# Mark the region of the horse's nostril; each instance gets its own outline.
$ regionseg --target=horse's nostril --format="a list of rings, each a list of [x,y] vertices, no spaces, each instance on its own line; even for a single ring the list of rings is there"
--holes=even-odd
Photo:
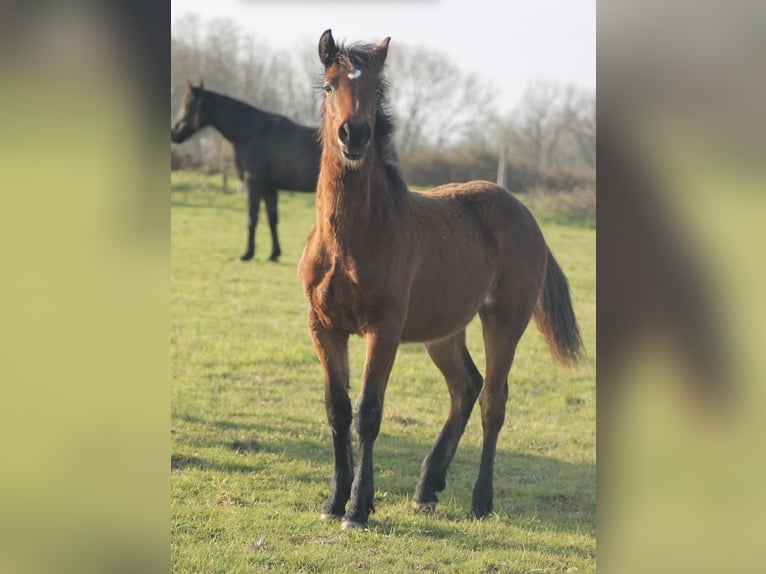
[[[340,126],[339,131],[339,138],[344,144],[348,145],[351,138],[351,129],[350,125],[348,121],[346,121]]]
[[[360,128],[359,141],[366,145],[370,138],[371,134],[371,130],[369,125],[366,121]]]

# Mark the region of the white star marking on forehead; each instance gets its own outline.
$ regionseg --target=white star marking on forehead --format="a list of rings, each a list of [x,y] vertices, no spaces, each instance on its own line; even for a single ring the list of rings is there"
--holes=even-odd
[[[353,80],[358,78],[362,75],[362,71],[359,69],[352,69],[347,75],[348,78]]]

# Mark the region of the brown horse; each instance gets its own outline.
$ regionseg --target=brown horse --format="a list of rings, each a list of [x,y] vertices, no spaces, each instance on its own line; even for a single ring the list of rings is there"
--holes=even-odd
[[[506,190],[486,181],[444,185],[426,193],[409,191],[400,172],[391,139],[392,123],[385,106],[385,83],[382,72],[390,38],[377,45],[337,46],[329,29],[319,41],[319,54],[324,67],[322,153],[316,201],[316,224],[309,237],[298,269],[310,304],[308,323],[315,348],[325,372],[325,406],[333,435],[334,461],[331,494],[322,511],[323,517],[343,516],[343,528],[365,528],[373,505],[373,445],[379,431],[387,382],[400,341],[423,341],[430,356],[446,379],[452,403],[445,425],[425,459],[414,498],[417,508],[432,509],[445,485],[446,473],[475,402],[479,398],[484,436],[479,473],[473,491],[471,513],[480,518],[492,512],[494,459],[498,434],[504,420],[508,375],[518,342],[533,314],[555,356],[566,364],[578,361],[582,345],[565,277],[548,248],[531,213]],[[348,337],[358,333],[365,339],[367,352],[360,398],[356,404],[355,422],[359,441],[359,461],[354,475],[350,443],[351,406],[349,395]],[[466,326],[477,313],[481,317],[486,353],[486,380],[482,379],[466,347]]]
[[[272,240],[272,251],[269,260],[276,261],[281,253],[277,231],[278,216],[277,205],[278,189],[311,192],[315,191],[319,167],[320,146],[316,136],[316,128],[300,125],[283,116],[264,111],[239,100],[207,90],[200,81],[200,86],[193,86],[189,83],[186,95],[171,130],[171,138],[174,143],[181,143],[198,131],[208,126],[214,127],[233,145],[237,170],[248,191],[248,219],[246,251],[239,259],[246,261],[253,258],[255,249],[255,233],[261,200],[265,201]]]

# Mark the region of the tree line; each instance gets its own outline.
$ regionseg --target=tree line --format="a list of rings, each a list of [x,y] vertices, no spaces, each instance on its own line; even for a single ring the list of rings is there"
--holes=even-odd
[[[397,124],[396,143],[405,177],[414,185],[435,185],[450,181],[496,178],[499,152],[507,155],[508,167],[505,185],[519,192],[533,186],[565,189],[593,182],[595,170],[595,132],[596,103],[594,91],[544,80],[530,81],[518,103],[509,110],[501,110],[492,84],[457,67],[444,52],[420,46],[397,45],[387,63],[391,108]],[[175,22],[171,38],[171,118],[178,110],[188,82],[203,79],[206,87],[307,125],[318,125],[320,67],[313,43],[289,52],[275,50],[228,19],[202,20],[193,14]],[[193,166],[213,173],[231,164],[231,149],[213,129],[171,149],[172,167]]]

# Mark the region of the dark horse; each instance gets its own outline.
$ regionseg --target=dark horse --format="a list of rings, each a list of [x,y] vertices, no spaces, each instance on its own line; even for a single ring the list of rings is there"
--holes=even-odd
[[[283,116],[264,111],[238,100],[205,89],[201,81],[198,87],[188,84],[188,90],[171,131],[171,138],[174,143],[181,143],[205,126],[212,126],[233,144],[238,175],[246,185],[248,193],[248,213],[247,246],[241,260],[246,261],[252,259],[255,249],[255,232],[261,199],[265,200],[272,239],[272,252],[269,260],[276,261],[281,253],[277,231],[277,193],[279,189],[311,192],[315,192],[321,151],[316,135],[316,128],[299,125]]]
[[[532,315],[557,359],[566,365],[579,361],[582,345],[564,274],[551,253],[532,214],[505,189],[484,181],[445,185],[425,193],[409,191],[400,172],[391,139],[392,122],[385,105],[385,82],[381,76],[390,38],[377,45],[337,46],[329,29],[319,41],[319,55],[324,66],[322,154],[316,201],[316,224],[309,237],[298,269],[310,304],[307,324],[324,371],[326,415],[333,432],[334,466],[331,494],[322,510],[323,517],[342,516],[344,528],[366,528],[369,512],[373,510],[373,446],[380,428],[385,390],[398,346],[402,341],[423,341],[430,356],[446,379],[452,403],[446,423],[423,463],[414,501],[418,509],[433,509],[445,484],[447,470],[477,398],[481,406],[483,441],[479,473],[473,490],[471,513],[483,518],[493,509],[493,468],[498,434],[503,423],[508,390],[507,379],[517,345]],[[350,444],[351,406],[349,395],[348,337],[360,333],[367,345],[361,394],[354,410],[360,457],[354,474]],[[466,326],[478,312],[482,322],[487,367],[484,381],[466,347]]]

